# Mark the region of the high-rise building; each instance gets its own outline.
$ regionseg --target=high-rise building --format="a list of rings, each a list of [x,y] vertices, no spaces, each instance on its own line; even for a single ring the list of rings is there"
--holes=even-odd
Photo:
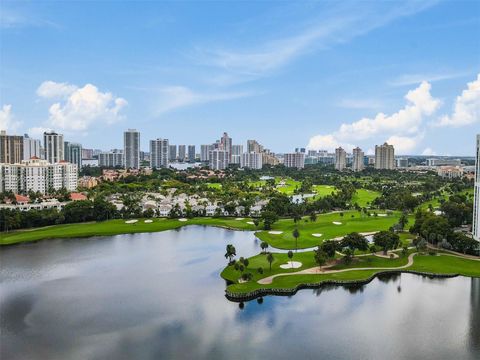
[[[182,162],[186,160],[186,145],[178,145],[178,161]]]
[[[24,146],[23,153],[23,158],[24,160],[28,160],[32,158],[32,157],[41,158],[42,156],[41,145],[41,141],[37,139],[33,139],[28,136],[28,134],[24,134],[24,138],[23,142]]]
[[[408,158],[397,158],[396,161],[396,167],[399,168],[407,168],[409,163]]]
[[[23,160],[24,156],[24,148],[23,137],[14,135],[7,135],[5,131],[0,131],[0,163],[11,163],[9,164],[19,163]]]
[[[135,129],[129,129],[124,132],[124,165],[126,169],[140,169],[140,133]]]
[[[354,172],[358,172],[363,170],[364,168],[364,153],[359,147],[355,147],[357,148],[353,149],[353,154],[352,169]]]
[[[93,159],[94,150],[92,149],[88,149],[82,148],[82,159],[87,160],[89,160]]]
[[[65,141],[64,144],[64,158],[66,162],[72,163],[77,165],[77,169],[80,170],[82,167],[82,145],[78,143],[73,143]]]
[[[394,149],[393,145],[390,145],[385,142],[383,145],[375,145],[375,169],[395,169],[395,162]]]
[[[263,164],[262,159],[262,155],[261,153],[257,153],[251,152],[253,153],[243,153],[241,156],[241,162],[240,164],[241,168],[260,169],[262,169]]]
[[[345,150],[341,147],[335,149],[335,169],[339,171],[343,171],[345,169],[346,165],[346,154]]]
[[[195,145],[189,145],[188,148],[188,160],[190,163],[194,163],[195,161],[195,154],[196,150]]]
[[[150,141],[150,168],[160,168],[168,166],[169,158],[169,139],[158,139]]]
[[[215,150],[210,150],[209,155],[209,167],[213,170],[224,170],[228,167],[229,163],[229,153],[227,150],[219,149],[213,149]]]
[[[214,146],[212,145],[201,145],[200,148],[200,161],[203,162],[208,162],[209,160],[209,152],[214,149]]]
[[[119,149],[112,149],[111,151],[107,152],[101,152],[99,155],[99,166],[102,167],[112,168],[119,167],[124,167],[124,157],[123,150]]]
[[[284,164],[286,167],[295,168],[299,169],[304,168],[305,158],[305,153],[300,152],[296,152],[294,153],[288,153],[284,154]]]
[[[64,159],[64,142],[63,135],[55,132],[44,132],[44,142],[45,160],[52,164],[58,163]]]
[[[297,152],[306,153],[306,149],[304,148],[295,148],[295,152]]]
[[[177,146],[175,145],[169,145],[169,161],[171,162],[175,162],[177,159]]]
[[[263,146],[259,144],[256,140],[247,140],[247,151],[248,153],[252,152],[261,153],[263,150]]]
[[[11,191],[15,193],[26,193],[30,191],[39,192],[47,194],[50,189],[58,190],[64,188],[69,191],[74,191],[77,189],[78,171],[76,164],[73,164],[62,161],[58,163],[52,164],[45,160],[34,158],[29,160],[24,160],[19,164],[0,164],[0,177],[3,181],[0,181],[0,192]]]
[[[243,151],[243,145],[232,145],[231,163],[240,165]]]
[[[472,231],[474,239],[480,242],[480,134],[478,134],[476,138],[476,156],[475,175],[474,196],[473,219],[473,224]]]
[[[222,137],[220,140],[220,149],[228,152],[228,156],[230,162],[231,161],[232,149],[232,138],[228,136],[227,132],[224,132]]]

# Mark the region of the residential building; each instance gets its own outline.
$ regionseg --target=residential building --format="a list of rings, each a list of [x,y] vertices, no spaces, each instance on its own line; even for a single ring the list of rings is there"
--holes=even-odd
[[[284,154],[284,165],[287,167],[300,169],[304,168],[305,158],[305,153],[300,152],[297,152],[293,153],[288,153]]]
[[[220,149],[227,151],[228,153],[229,162],[231,161],[232,149],[232,138],[228,136],[227,132],[224,132],[222,137],[220,140]]]
[[[390,170],[395,168],[395,164],[394,147],[385,142],[383,145],[375,145],[375,169],[388,169]]]
[[[78,186],[82,188],[92,188],[98,185],[98,181],[97,178],[89,176],[85,176],[78,179]]]
[[[41,141],[37,139],[33,139],[28,136],[28,134],[24,134],[23,141],[23,160],[28,160],[32,158],[33,157],[42,158],[42,156]]]
[[[190,163],[194,163],[196,159],[196,154],[195,156],[196,149],[195,145],[189,145],[188,148],[188,160]]]
[[[480,133],[476,137],[476,161],[474,193],[473,219],[473,224],[472,228],[473,238],[480,242]]]
[[[459,159],[454,159],[440,158],[442,159],[436,158],[429,158],[431,159],[427,159],[427,166],[461,166],[461,160]]]
[[[23,160],[24,156],[24,145],[23,136],[11,135],[7,135],[3,129],[0,133],[0,163],[11,163],[9,164],[19,163]]]
[[[213,149],[215,150],[210,150],[209,155],[209,167],[213,170],[224,170],[228,167],[229,163],[229,153],[227,150],[219,149]]]
[[[79,171],[82,167],[82,145],[78,143],[73,143],[65,141],[64,144],[64,155],[65,161],[76,164]]]
[[[364,170],[364,153],[359,147],[355,147],[357,148],[353,149],[353,154],[352,169],[354,172],[358,172]]]
[[[177,146],[175,145],[169,145],[169,161],[171,162],[175,162],[177,159]]]
[[[129,129],[124,132],[124,167],[127,169],[140,169],[140,133],[135,129]]]
[[[306,153],[306,149],[304,148],[295,148],[295,152],[297,152]]]
[[[150,166],[153,170],[153,168],[158,168],[167,167],[169,162],[169,139],[158,139],[150,141]]]
[[[441,166],[437,168],[437,174],[442,177],[445,178],[451,179],[455,178],[459,178],[463,177],[463,170],[461,167],[457,166]]]
[[[0,164],[0,192],[11,191],[15,193],[26,193],[30,191],[38,192],[46,194],[52,189],[57,190],[64,188],[70,191],[75,191],[77,187],[78,174],[77,165],[63,161],[59,163],[51,164],[48,161],[36,158],[28,160],[24,160],[19,164]]]
[[[241,158],[240,167],[243,168],[258,169],[262,169],[263,164],[262,159],[262,154],[260,153],[256,153],[253,152],[249,153],[242,153]]]
[[[123,150],[119,149],[113,149],[108,152],[103,152],[99,154],[99,166],[102,167],[112,168],[119,167],[124,167],[124,157]]]
[[[259,153],[263,152],[263,146],[259,144],[256,140],[247,140],[247,152],[249,153],[254,152]]]
[[[346,167],[346,151],[341,147],[335,149],[335,169],[339,171],[343,171]]]
[[[232,145],[231,163],[240,165],[241,163],[242,156],[243,152],[243,145]]]
[[[178,161],[182,162],[185,161],[186,157],[186,145],[178,145]]]
[[[208,162],[209,160],[209,154],[210,150],[212,150],[215,148],[211,145],[201,145],[200,148],[200,161],[203,162]]]
[[[397,158],[396,161],[396,167],[399,168],[407,168],[409,163],[408,158]]]
[[[82,159],[88,160],[93,159],[94,150],[92,149],[88,149],[82,148]]]
[[[44,132],[44,142],[45,160],[52,164],[57,163],[64,160],[64,140],[63,135],[52,131],[53,132]]]

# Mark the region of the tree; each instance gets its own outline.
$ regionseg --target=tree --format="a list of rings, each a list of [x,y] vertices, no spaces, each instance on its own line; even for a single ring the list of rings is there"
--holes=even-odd
[[[295,249],[297,252],[298,246],[298,239],[300,235],[300,234],[297,228],[295,228],[292,233],[292,234],[295,239]]]
[[[263,241],[262,241],[260,245],[260,246],[264,253],[266,253],[266,250],[268,247],[269,246],[267,242]]]
[[[338,248],[338,242],[337,242],[333,240],[325,240],[320,246],[321,250],[326,253],[326,255],[330,258],[334,258],[335,256],[335,254]]]
[[[271,211],[264,211],[263,213],[262,211],[261,217],[263,221],[264,225],[264,230],[270,230],[272,225],[278,220],[278,216],[275,212]]]
[[[275,260],[273,254],[271,253],[270,252],[267,256],[267,261],[269,262],[270,268],[270,272],[272,268],[272,264],[274,261]]]
[[[290,260],[292,268],[293,268],[293,262],[291,261],[293,257],[293,253],[290,249],[287,254],[287,255]]]
[[[352,258],[354,255],[354,253],[356,249],[363,251],[368,250],[368,242],[366,238],[362,235],[356,232],[352,232],[344,237],[341,242],[341,245],[344,249],[345,247],[351,250]]]
[[[404,231],[403,230],[408,223],[408,218],[405,212],[403,212],[399,219],[398,223],[400,230]]]
[[[255,218],[254,220],[253,218],[253,222],[256,228],[258,228],[260,222],[258,218]]]
[[[317,216],[315,212],[312,212],[310,215],[310,221],[312,222],[316,222],[317,218]]]
[[[315,262],[319,265],[320,268],[326,263],[328,256],[321,248],[320,246],[315,250],[314,251],[314,258]]]
[[[344,255],[343,259],[345,263],[346,264],[350,264],[352,261],[354,254],[354,253],[350,248],[346,248],[344,251]]]
[[[381,231],[377,233],[373,235],[373,237],[375,245],[381,247],[385,255],[386,253],[387,255],[388,250],[395,249],[399,246],[400,242],[399,236],[396,234],[392,232],[388,231]]]
[[[236,251],[235,247],[231,244],[228,244],[226,247],[225,259],[226,258],[230,259],[229,260],[229,263],[232,263],[232,259],[236,256]]]

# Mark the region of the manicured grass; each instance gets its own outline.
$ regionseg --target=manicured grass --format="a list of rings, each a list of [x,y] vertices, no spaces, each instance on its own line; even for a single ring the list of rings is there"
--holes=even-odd
[[[208,188],[215,189],[220,189],[222,188],[222,184],[218,183],[208,183],[206,184]]]
[[[272,247],[283,249],[295,249],[295,240],[292,233],[296,226],[301,234],[298,240],[298,248],[307,248],[316,246],[326,239],[330,239],[342,236],[352,232],[374,232],[388,229],[398,221],[400,214],[399,212],[394,212],[390,215],[385,217],[366,216],[357,211],[352,210],[343,212],[343,216],[339,213],[331,213],[318,215],[316,221],[312,222],[305,218],[296,224],[290,219],[282,219],[272,225],[272,231],[284,231],[279,235],[269,234],[269,231],[260,231],[255,234],[258,238],[269,243]],[[312,235],[319,233],[323,235],[319,238]],[[332,222],[341,222],[341,225],[336,225]]]
[[[362,207],[366,207],[370,205],[373,201],[374,200],[381,195],[380,193],[372,190],[364,189],[357,189],[356,193],[353,195],[351,203],[353,204],[357,203],[358,205]]]
[[[336,192],[337,189],[333,186],[327,185],[313,185],[312,190],[313,188],[313,191],[316,195],[312,198],[308,198],[308,201],[316,200],[317,199],[324,197],[328,195],[331,195]]]
[[[53,238],[67,238],[80,237],[105,236],[130,233],[153,232],[163,231],[178,228],[187,225],[205,225],[229,228],[241,230],[254,230],[255,226],[246,223],[251,219],[246,219],[239,221],[232,218],[198,218],[190,219],[186,222],[182,222],[177,219],[163,219],[154,218],[152,223],[144,223],[144,219],[139,219],[138,223],[130,224],[126,224],[124,220],[112,220],[100,222],[58,225],[40,228],[30,229],[5,233],[0,233],[0,245],[4,245]]]
[[[278,191],[284,194],[289,195],[294,195],[295,190],[300,188],[301,186],[301,182],[294,180],[290,178],[275,178],[275,181],[277,185],[281,182],[285,182],[285,185],[277,188]]]

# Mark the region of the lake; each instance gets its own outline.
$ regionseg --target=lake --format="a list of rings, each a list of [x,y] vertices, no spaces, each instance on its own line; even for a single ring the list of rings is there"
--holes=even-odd
[[[0,359],[196,359],[314,359],[480,359],[480,280],[461,277],[449,279],[434,279],[408,274],[384,277],[362,287],[326,287],[314,290],[304,290],[291,297],[267,297],[240,305],[229,301],[224,297],[225,281],[218,276],[226,262],[224,256],[226,244],[234,244],[238,256],[250,256],[261,251],[253,233],[198,226],[190,226],[166,232],[82,239],[50,240],[0,249]]]

